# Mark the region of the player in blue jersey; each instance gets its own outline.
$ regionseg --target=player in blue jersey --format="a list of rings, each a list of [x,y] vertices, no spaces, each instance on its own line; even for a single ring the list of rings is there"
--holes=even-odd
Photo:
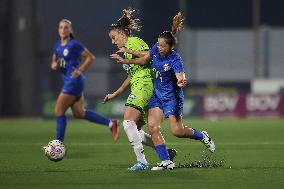
[[[84,109],[84,101],[83,92],[85,80],[83,73],[93,62],[95,58],[93,54],[85,47],[78,41],[74,39],[73,31],[71,21],[64,19],[59,22],[59,26],[58,30],[60,39],[55,45],[52,57],[51,69],[54,70],[60,69],[61,77],[63,82],[63,86],[59,95],[57,99],[55,107],[56,123],[56,139],[63,142],[66,128],[67,122],[65,114],[68,108],[71,108],[74,117],[81,119],[85,119],[95,123],[102,124],[110,128],[115,142],[117,141],[118,135],[118,121],[116,120],[113,121],[96,113],[92,110]]]
[[[148,106],[148,124],[152,137],[153,142],[157,153],[162,162],[157,167],[153,167],[152,170],[174,169],[175,165],[170,159],[166,147],[165,141],[160,131],[161,124],[164,118],[169,118],[169,124],[171,132],[177,137],[182,138],[189,138],[201,141],[209,150],[211,152],[215,152],[215,145],[208,135],[206,131],[201,132],[197,130],[183,125],[182,121],[184,97],[182,88],[186,85],[187,82],[181,57],[174,49],[176,42],[175,34],[182,28],[183,20],[181,13],[178,13],[173,20],[172,31],[165,31],[160,34],[157,42],[146,55],[140,58],[132,59],[130,63],[141,65],[149,63],[153,60],[152,66],[154,74],[154,92]],[[129,65],[130,61],[121,57],[117,54],[112,54],[112,58],[116,59],[120,62]]]
[[[134,152],[136,156],[137,162],[128,169],[132,171],[148,169],[148,163],[145,157],[143,146],[142,144],[155,148],[150,135],[141,129],[143,125],[147,123],[147,106],[153,93],[153,78],[151,66],[142,66],[132,64],[134,65],[123,65],[123,69],[127,72],[127,77],[119,88],[114,92],[106,95],[104,102],[107,102],[115,98],[125,91],[130,86],[131,92],[126,101],[125,106],[123,126],[130,143],[133,147]],[[108,33],[113,45],[115,45],[120,49],[119,51],[124,53],[125,58],[131,59],[135,57],[140,57],[144,55],[143,53],[149,51],[149,47],[141,38],[131,35],[131,31],[139,31],[140,25],[139,27],[138,19],[133,18],[135,11],[131,8],[123,9],[123,14],[116,24],[112,24],[109,28],[109,33]],[[177,152],[173,149],[168,149],[172,160]],[[134,50],[137,53],[132,54]]]

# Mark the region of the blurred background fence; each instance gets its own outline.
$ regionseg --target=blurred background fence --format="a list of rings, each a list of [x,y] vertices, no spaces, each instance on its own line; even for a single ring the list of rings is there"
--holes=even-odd
[[[49,67],[53,48],[58,37],[57,30],[59,20],[66,18],[72,21],[75,32],[75,36],[95,54],[96,60],[86,73],[87,81],[85,93],[88,106],[104,114],[116,117],[123,115],[124,101],[128,94],[126,93],[108,105],[101,104],[104,95],[115,90],[126,77],[121,65],[117,64],[109,58],[109,54],[117,50],[112,45],[107,33],[108,26],[116,21],[121,15],[122,9],[130,6],[138,10],[138,15],[141,19],[143,27],[141,32],[134,34],[142,37],[151,47],[156,41],[158,36],[162,31],[170,29],[171,19],[179,9],[186,15],[186,22],[185,29],[179,34],[177,50],[182,56],[190,83],[185,89],[185,116],[221,117],[226,116],[242,117],[255,116],[284,116],[284,64],[284,1],[278,0],[219,0],[215,1],[205,0],[183,0],[173,1],[155,0],[151,1],[143,0],[86,0],[82,1],[70,0],[1,0],[0,7],[0,117],[15,116],[27,116],[46,117],[53,116],[54,102],[61,86],[61,81],[58,72],[52,72]]]

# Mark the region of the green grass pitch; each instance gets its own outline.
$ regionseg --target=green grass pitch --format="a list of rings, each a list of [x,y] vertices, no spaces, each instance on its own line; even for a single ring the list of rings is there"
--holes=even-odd
[[[250,188],[262,189],[284,188],[284,119],[250,119],[246,120],[226,119],[213,121],[197,119],[185,120],[185,123],[197,128],[207,130],[214,140],[217,148],[214,156],[226,159],[226,163],[223,167],[215,168],[181,168],[170,171],[155,172],[150,170],[135,172],[127,171],[127,168],[135,163],[135,158],[122,127],[120,129],[120,137],[117,144],[113,143],[110,131],[106,127],[93,124],[84,120],[70,120],[68,124],[65,142],[68,149],[68,153],[65,159],[56,163],[49,160],[42,154],[41,147],[53,138],[55,134],[55,128],[53,120],[11,119],[1,119],[0,124],[0,188],[58,188],[62,189],[69,188],[98,188],[145,189],[152,188],[159,189],[178,188],[182,189],[189,188]],[[169,147],[173,147],[178,150],[178,155],[175,160],[177,164],[187,161],[188,156],[197,159],[201,157],[204,148],[200,142],[187,139],[178,139],[171,135],[166,121],[163,126],[163,132]],[[145,147],[145,152],[152,168],[159,160],[154,151],[150,147]]]

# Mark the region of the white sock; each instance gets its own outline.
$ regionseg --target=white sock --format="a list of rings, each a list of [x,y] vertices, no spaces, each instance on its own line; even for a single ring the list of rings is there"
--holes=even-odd
[[[110,121],[109,124],[109,128],[112,128],[113,125],[113,121]]]
[[[153,142],[150,134],[146,133],[141,129],[139,132],[142,139],[142,144],[150,147],[154,148],[154,143]]]
[[[139,161],[145,164],[147,164],[147,160],[146,160],[142,143],[142,139],[139,132],[137,128],[137,126],[135,122],[130,120],[124,120],[123,123],[124,129],[128,137],[128,139],[131,145],[132,145],[137,158],[137,161]]]

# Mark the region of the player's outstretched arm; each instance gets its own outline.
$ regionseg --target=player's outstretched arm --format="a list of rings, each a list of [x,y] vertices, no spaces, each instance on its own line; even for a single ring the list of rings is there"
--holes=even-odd
[[[185,73],[183,72],[179,72],[181,73],[176,73],[176,77],[178,81],[177,80],[177,85],[182,88],[183,87],[185,87],[187,83],[187,78],[186,80]]]
[[[109,56],[113,59],[116,59],[117,61],[117,62],[125,64],[132,64],[143,65],[149,63],[151,61],[151,57],[149,53],[149,52],[144,56],[139,58],[131,59],[124,59],[120,56],[117,54],[113,54]]]
[[[115,98],[125,91],[130,85],[130,77],[128,76],[124,81],[120,87],[113,93],[109,94],[106,95],[103,101],[103,103],[107,103],[106,102],[111,100]]]
[[[129,49],[126,48],[126,47],[123,47],[119,48],[119,50],[115,53],[122,53],[120,52],[124,53],[127,52],[125,53],[131,54],[137,57],[142,57],[146,55],[148,55],[146,54],[150,51],[137,51]]]

